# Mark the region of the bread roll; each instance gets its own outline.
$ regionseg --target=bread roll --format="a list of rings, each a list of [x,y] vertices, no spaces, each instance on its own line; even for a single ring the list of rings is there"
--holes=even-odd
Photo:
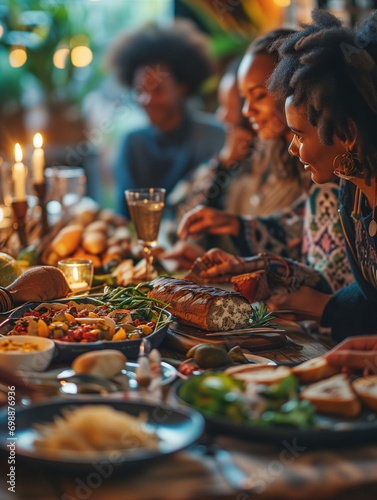
[[[372,376],[367,376],[356,379],[353,383],[353,388],[365,405],[377,412],[377,375],[370,375]]]
[[[319,357],[318,358],[314,358],[304,362],[299,365],[292,368],[292,373],[299,378],[300,382],[305,383],[309,383],[318,381],[332,376],[341,371],[339,367],[329,365],[325,357]]]
[[[101,253],[106,249],[107,245],[107,240],[105,235],[101,232],[90,232],[88,233],[84,233],[82,241],[82,247],[90,253],[97,255]]]
[[[68,256],[76,250],[80,244],[83,232],[82,226],[77,224],[78,225],[71,225],[67,226],[59,231],[59,232],[53,240],[51,244],[52,250],[62,258]]]
[[[127,227],[122,226],[117,228],[116,229],[113,236],[119,241],[120,240],[125,240],[125,239],[130,241],[132,239],[132,235],[130,231]]]
[[[93,222],[86,226],[85,231],[85,233],[94,232],[101,232],[105,234],[106,236],[108,233],[108,225],[105,221],[99,220],[94,222]]]
[[[318,412],[353,417],[359,414],[361,407],[360,403],[352,389],[351,385],[348,380],[345,374],[339,374],[330,378],[313,384],[304,389],[300,394],[301,398],[310,401],[316,408]]]
[[[124,251],[121,246],[117,245],[112,245],[114,246],[109,246],[103,256],[103,261],[108,261],[114,259],[119,259],[123,258],[124,254]]]
[[[80,355],[72,362],[72,369],[77,373],[83,373],[105,378],[110,378],[119,373],[125,366],[127,359],[125,355],[119,351],[114,349],[105,349],[101,351],[92,351]]]
[[[74,258],[87,259],[92,261],[93,263],[94,268],[99,268],[102,266],[102,262],[100,257],[96,255],[89,253],[86,252],[83,248],[79,247],[73,255],[72,257]]]
[[[170,304],[173,315],[177,317],[180,323],[193,326],[208,331],[222,331],[233,330],[248,325],[251,312],[251,307],[247,300],[236,293],[232,292],[227,292],[217,288],[197,285],[191,282],[179,279],[162,277],[158,278],[151,282],[154,287],[148,294],[149,297],[157,299]]]
[[[6,288],[12,293],[15,302],[17,303],[29,301],[45,301],[66,296],[70,291],[68,284],[62,272],[55,267],[45,266],[36,266],[29,269],[22,274],[10,285]]]
[[[98,215],[98,219],[102,221],[104,221],[109,224],[115,224],[115,222],[117,215],[113,210],[109,209],[103,209]]]

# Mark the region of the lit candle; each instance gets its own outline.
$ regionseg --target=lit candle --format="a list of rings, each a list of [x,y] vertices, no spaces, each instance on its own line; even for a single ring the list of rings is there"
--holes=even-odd
[[[71,258],[67,258],[69,259],[64,259],[58,262],[58,267],[63,273],[72,292],[82,292],[89,289],[91,286],[93,278],[93,262],[87,259]]]
[[[27,171],[25,166],[22,162],[22,158],[23,158],[21,146],[17,143],[15,146],[15,158],[16,162],[13,167],[12,177],[14,183],[15,197],[16,201],[26,201],[26,175]]]
[[[69,285],[72,291],[77,292],[85,290],[89,287],[89,284],[85,281],[78,281],[80,280],[78,270],[79,269],[75,266],[73,269],[73,281]]]
[[[45,164],[44,151],[42,147],[43,143],[43,139],[41,133],[36,133],[33,139],[34,150],[32,157],[32,164],[34,181],[36,184],[40,184],[44,182],[44,168]]]

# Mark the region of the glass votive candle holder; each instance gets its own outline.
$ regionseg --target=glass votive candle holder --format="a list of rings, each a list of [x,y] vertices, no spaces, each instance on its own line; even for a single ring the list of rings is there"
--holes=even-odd
[[[58,267],[63,273],[67,281],[69,286],[73,292],[77,293],[86,291],[90,288],[92,284],[94,268],[92,260],[86,259],[72,258],[69,258],[58,261]]]

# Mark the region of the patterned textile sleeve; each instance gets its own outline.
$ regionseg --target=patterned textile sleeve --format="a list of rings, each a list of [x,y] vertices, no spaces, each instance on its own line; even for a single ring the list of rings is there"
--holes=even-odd
[[[240,226],[239,236],[231,239],[242,256],[248,256],[263,252],[269,252],[284,257],[288,257],[297,260],[301,260],[301,252],[304,214],[307,195],[306,194],[299,197],[293,205],[285,210],[273,215],[269,217],[261,217],[239,216]]]
[[[272,217],[262,218],[240,217],[241,226],[239,236],[232,240],[243,256],[251,255],[266,251],[284,257],[289,257],[307,264],[313,269],[321,273],[328,282],[332,290],[336,291],[353,282],[353,276],[347,258],[342,230],[338,213],[338,195],[339,187],[337,182],[320,185],[312,184],[307,195],[298,199],[290,209]]]
[[[302,250],[303,262],[319,272],[326,278],[334,293],[335,292],[346,286],[350,285],[354,280],[347,256],[343,232],[339,216],[339,180],[321,185],[313,184],[310,189],[305,213],[303,245]]]

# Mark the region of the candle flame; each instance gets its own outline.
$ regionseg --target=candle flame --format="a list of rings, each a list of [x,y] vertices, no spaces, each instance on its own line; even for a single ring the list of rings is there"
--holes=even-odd
[[[78,270],[77,266],[76,268],[75,266],[73,269],[73,277],[75,281],[79,281]]]
[[[3,220],[4,216],[3,210],[4,209],[0,208],[0,222]]]
[[[40,133],[36,133],[34,136],[33,141],[34,148],[41,148],[43,145],[43,138],[41,134]]]
[[[16,162],[22,162],[23,156],[21,147],[19,143],[18,142],[15,146],[15,158]]]

